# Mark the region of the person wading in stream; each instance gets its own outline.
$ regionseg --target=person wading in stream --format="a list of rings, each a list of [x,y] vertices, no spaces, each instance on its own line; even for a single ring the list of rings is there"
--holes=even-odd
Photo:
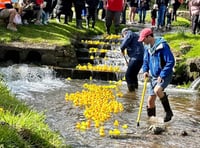
[[[160,98],[161,102],[166,113],[166,115],[164,118],[164,122],[166,122],[170,121],[173,115],[168,99],[168,97],[164,91],[164,90],[168,85],[171,82],[173,73],[173,68],[175,64],[175,60],[173,55],[167,42],[162,38],[154,38],[153,32],[150,28],[146,28],[141,31],[140,36],[138,41],[144,43],[145,47],[143,66],[142,67],[144,75],[144,78],[148,77],[150,81],[150,85],[148,101],[147,110],[147,114],[149,117],[154,116],[156,116],[156,110],[155,101],[157,96]]]
[[[137,76],[142,66],[143,62],[144,48],[142,43],[140,42],[138,42],[139,35],[133,32],[127,28],[123,28],[121,33],[123,38],[123,40],[120,46],[120,48],[122,52],[123,56],[125,53],[125,48],[127,51],[127,53],[130,58],[128,64],[127,62],[128,67],[125,76],[126,80],[129,91],[131,92],[136,91],[134,90],[138,88],[138,80]]]

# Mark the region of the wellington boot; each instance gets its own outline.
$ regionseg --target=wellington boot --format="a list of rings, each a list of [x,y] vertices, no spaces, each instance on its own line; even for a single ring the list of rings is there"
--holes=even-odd
[[[147,113],[148,117],[156,116],[156,108],[155,107],[153,108],[148,108],[148,105],[147,108]]]
[[[173,113],[170,106],[168,99],[168,95],[167,97],[166,93],[163,94],[165,94],[163,98],[160,99],[164,109],[166,113],[166,116],[164,118],[164,122],[166,122],[170,121],[173,115]]]
[[[135,89],[135,85],[131,84],[128,84],[128,88],[129,92],[134,92],[136,88]]]

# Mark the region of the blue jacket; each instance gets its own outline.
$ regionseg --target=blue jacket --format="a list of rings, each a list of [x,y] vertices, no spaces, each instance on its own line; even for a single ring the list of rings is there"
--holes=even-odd
[[[142,43],[140,42],[138,42],[139,35],[131,31],[127,31],[127,33],[120,46],[120,47],[123,52],[126,48],[127,49],[127,53],[130,58],[135,58],[137,60],[141,60],[142,62],[144,53],[144,47]]]
[[[153,77],[157,77],[160,76],[161,78],[165,78],[165,77],[173,72],[173,68],[175,63],[175,60],[173,55],[168,44],[167,43],[163,38],[157,38],[156,37],[154,46],[150,48],[151,47],[145,47],[146,51],[145,49],[144,57],[143,66],[142,65],[143,72],[148,72],[150,69],[150,73]]]

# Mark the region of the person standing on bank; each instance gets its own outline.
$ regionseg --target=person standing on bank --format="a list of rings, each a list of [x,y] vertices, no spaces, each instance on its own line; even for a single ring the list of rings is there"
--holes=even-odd
[[[105,22],[107,34],[110,34],[110,28],[112,24],[112,20],[113,21],[115,29],[115,34],[118,34],[119,33],[120,21],[120,17],[122,12],[125,8],[126,2],[126,0],[103,0],[104,4],[104,8],[106,11]]]
[[[140,42],[138,42],[139,36],[139,35],[133,32],[127,28],[123,28],[125,29],[122,29],[122,34],[123,40],[120,46],[121,51],[124,56],[125,52],[125,48],[127,51],[127,53],[130,58],[128,63],[128,67],[125,76],[126,80],[129,91],[130,92],[136,91],[134,90],[138,88],[138,80],[137,76],[142,66],[143,62],[144,48],[142,43]]]
[[[155,101],[157,96],[159,97],[164,109],[166,113],[166,115],[164,118],[164,122],[166,122],[170,121],[173,115],[168,99],[168,97],[164,91],[164,90],[168,85],[171,82],[173,73],[173,68],[175,64],[175,60],[173,55],[167,42],[162,38],[160,37],[156,38],[155,39],[152,31],[150,28],[146,28],[141,31],[140,36],[138,41],[144,43],[145,47],[143,66],[142,67],[144,75],[144,79],[148,77],[150,81],[150,85],[148,101],[147,110],[147,114],[149,117],[154,116],[156,116],[156,110]]]

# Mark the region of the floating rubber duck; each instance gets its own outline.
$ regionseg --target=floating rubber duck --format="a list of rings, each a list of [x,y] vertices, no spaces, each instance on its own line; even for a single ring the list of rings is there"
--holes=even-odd
[[[127,126],[129,125],[126,124],[122,125],[123,130],[124,129],[127,129],[129,127]]]
[[[118,127],[119,125],[119,124],[118,120],[115,120],[113,124],[114,126]]]

